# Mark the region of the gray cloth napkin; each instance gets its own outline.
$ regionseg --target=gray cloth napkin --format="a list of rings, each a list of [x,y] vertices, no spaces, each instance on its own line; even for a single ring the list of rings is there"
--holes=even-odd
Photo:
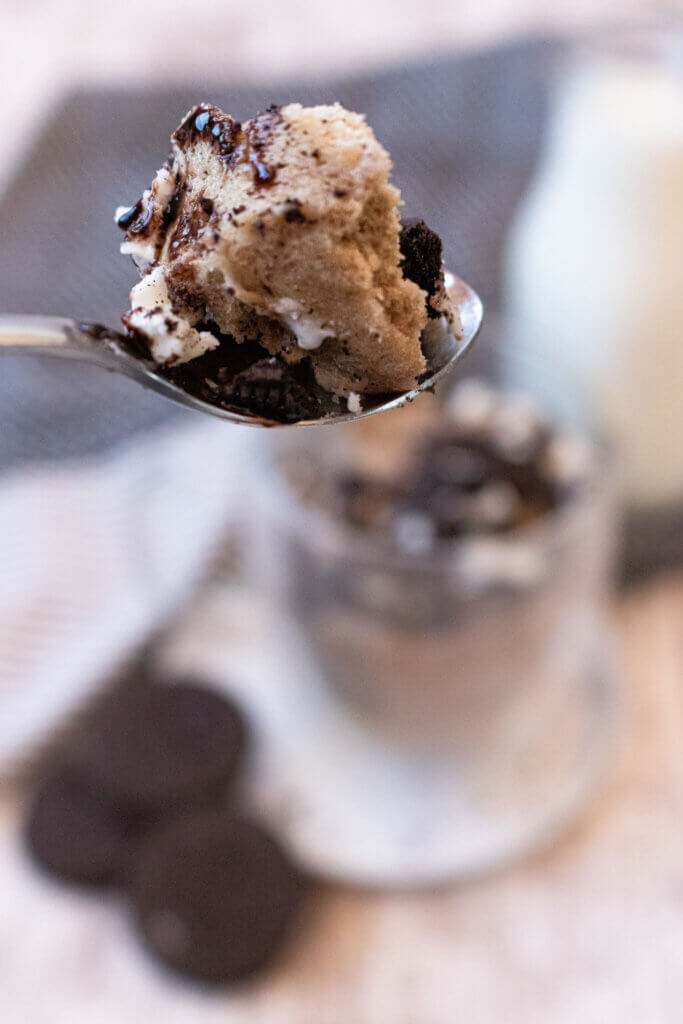
[[[0,311],[68,315],[117,325],[136,275],[130,261],[118,254],[120,234],[112,221],[115,206],[134,202],[166,156],[170,131],[193,102],[212,100],[242,119],[272,103],[338,101],[364,113],[395,161],[395,179],[404,194],[406,215],[419,215],[442,234],[449,264],[479,290],[488,306],[496,308],[500,293],[499,268],[501,247],[513,210],[532,173],[543,126],[549,71],[558,54],[557,44],[528,40],[491,51],[317,84],[289,82],[278,86],[175,87],[150,91],[92,91],[74,94],[59,107],[0,204]],[[191,417],[129,381],[84,366],[23,358],[2,358],[0,369],[0,471],[33,460],[55,459],[98,452],[137,431],[143,431],[165,420]]]

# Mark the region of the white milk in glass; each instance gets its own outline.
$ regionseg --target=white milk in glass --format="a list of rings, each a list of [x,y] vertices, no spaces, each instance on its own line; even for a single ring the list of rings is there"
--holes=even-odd
[[[548,353],[575,373],[592,402],[598,419],[617,443],[624,498],[633,507],[666,506],[683,499],[683,37],[668,33],[617,46],[578,52],[562,77],[543,158],[534,183],[519,211],[506,252],[506,304],[537,345],[545,339]]]

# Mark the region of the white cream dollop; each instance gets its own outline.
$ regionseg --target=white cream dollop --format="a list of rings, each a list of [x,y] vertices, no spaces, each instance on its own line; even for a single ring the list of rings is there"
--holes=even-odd
[[[149,272],[131,289],[130,296],[131,309],[140,308],[148,309],[169,304],[170,298],[162,266],[157,266]]]
[[[350,412],[356,415],[360,414],[362,410],[361,394],[351,391],[347,398],[347,407]]]
[[[303,311],[299,303],[292,299],[281,299],[274,303],[272,310],[266,311],[268,315],[275,315],[289,328],[296,337],[298,346],[303,350],[310,351],[319,348],[325,338],[333,336],[334,332],[329,326],[323,324]]]

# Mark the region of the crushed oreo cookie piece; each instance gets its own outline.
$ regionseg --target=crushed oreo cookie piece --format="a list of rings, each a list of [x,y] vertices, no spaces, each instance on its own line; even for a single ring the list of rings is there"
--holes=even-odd
[[[421,466],[418,486],[428,486],[430,482],[434,485],[445,484],[467,492],[475,490],[484,484],[491,471],[491,460],[489,454],[484,450],[465,444],[462,436],[451,431],[430,436],[422,452],[416,452],[417,461]]]
[[[509,451],[499,444],[499,439],[491,430],[472,429],[452,422],[441,425],[425,436],[417,437],[400,478],[389,479],[343,470],[333,482],[332,503],[336,513],[353,528],[386,532],[387,538],[400,549],[415,553],[427,551],[439,539],[452,539],[469,535],[493,535],[513,530],[555,510],[567,494],[547,472],[549,446],[553,437],[548,428],[540,425],[522,458],[518,447]]]
[[[335,483],[335,498],[341,516],[354,526],[365,528],[376,528],[387,521],[387,512],[393,496],[392,488],[382,481],[351,472],[342,473]]]
[[[313,379],[304,381],[305,367],[292,367],[275,357],[269,357],[260,360],[239,373],[232,380],[229,392],[230,401],[236,407],[278,422],[297,422],[302,420],[318,418],[324,411]]]
[[[257,341],[248,341],[238,344],[230,337],[221,336],[221,345],[197,358],[176,366],[156,368],[158,373],[185,391],[210,404],[279,423],[295,423],[303,420],[319,418],[333,411],[338,404],[338,399],[318,385],[307,358],[296,364],[289,364],[279,357],[273,356]],[[211,325],[201,324],[199,330],[211,330]]]
[[[405,277],[411,280],[427,293],[427,311],[430,318],[437,318],[440,314],[431,304],[430,300],[438,293],[443,281],[443,247],[440,237],[426,225],[424,221],[417,219],[405,219],[402,224],[399,241],[402,258],[400,265]]]
[[[196,358],[176,366],[164,367],[156,367],[157,372],[184,390],[205,401],[215,404],[221,404],[220,399],[227,395],[232,381],[236,374],[268,355],[265,349],[257,342],[245,342],[237,345],[232,338],[221,336],[220,345]],[[199,330],[211,330],[211,325],[200,324]]]

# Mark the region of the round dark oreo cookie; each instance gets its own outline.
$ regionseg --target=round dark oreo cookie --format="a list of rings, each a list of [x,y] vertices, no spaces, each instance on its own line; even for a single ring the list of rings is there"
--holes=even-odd
[[[103,705],[84,738],[80,753],[82,771],[97,791],[128,815],[151,819],[169,809],[220,794],[234,777],[245,746],[246,728],[241,714],[231,702],[214,691],[188,683],[169,684],[144,683],[113,694]]]
[[[186,812],[163,823],[143,836],[130,860],[128,871],[128,890],[137,923],[148,947],[170,968],[196,979],[216,983],[245,977],[263,966],[278,949],[290,926],[302,898],[302,881],[278,843],[261,827],[219,808]]]
[[[75,768],[65,768],[43,781],[34,795],[26,824],[26,842],[36,861],[51,873],[66,879],[91,885],[112,883],[118,880],[124,865],[130,838],[129,824],[116,808],[101,799],[89,786],[88,782]]]

